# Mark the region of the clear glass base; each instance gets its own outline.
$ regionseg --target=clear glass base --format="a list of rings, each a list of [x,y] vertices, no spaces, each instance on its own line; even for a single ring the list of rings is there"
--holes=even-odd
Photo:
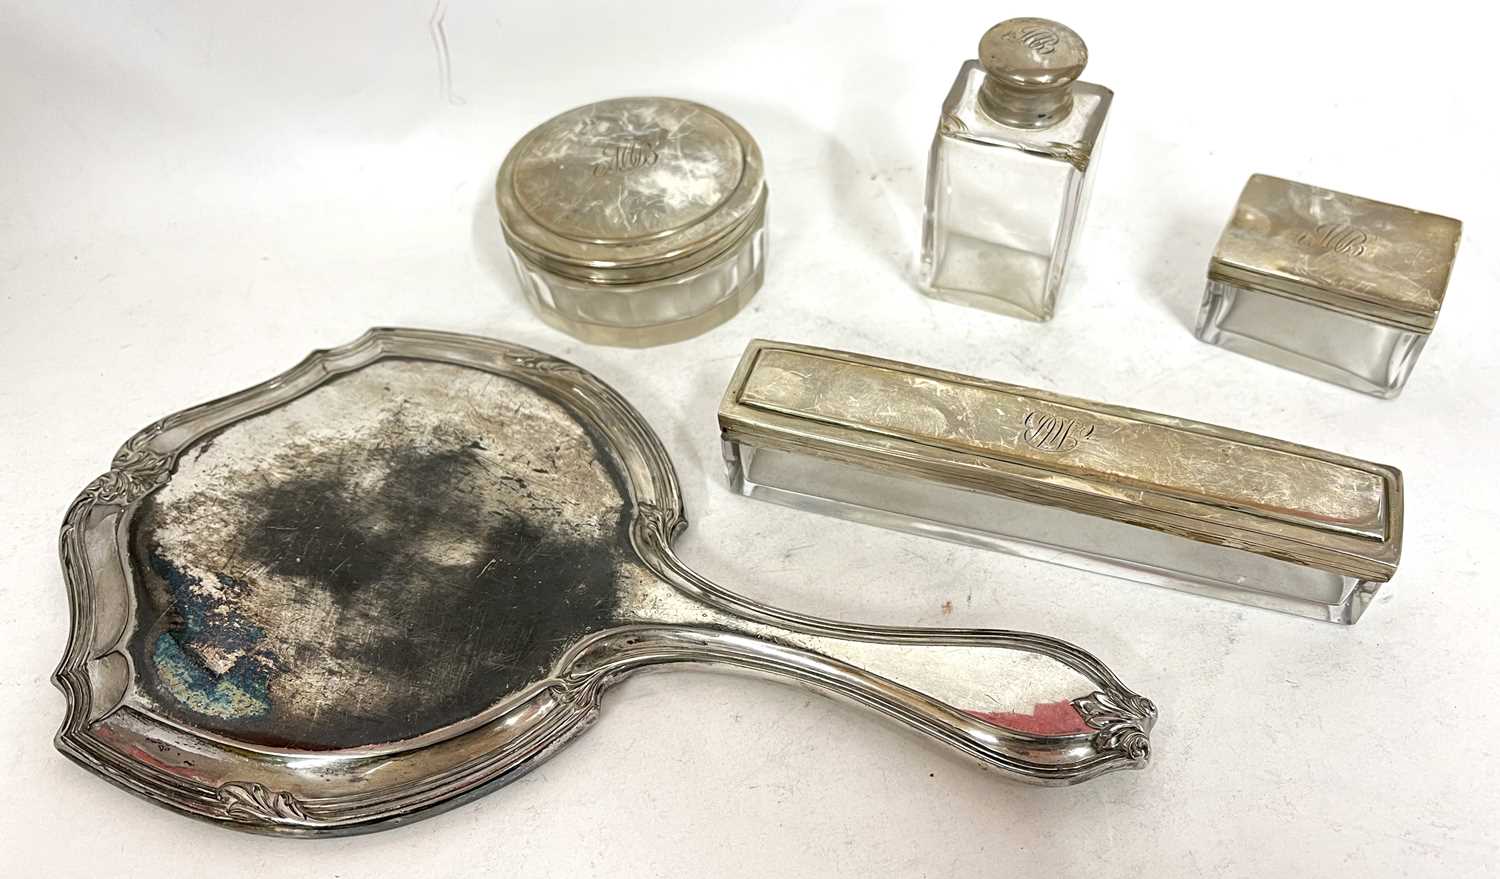
[[[1355,623],[1383,584],[1359,579],[1081,513],[874,470],[802,453],[726,441],[723,449],[730,486],[740,494],[810,511],[1011,554],[1018,556],[1340,624]]]
[[[1376,323],[1299,300],[1211,279],[1207,284],[1196,330],[1197,337],[1208,343],[1386,400],[1399,396],[1426,341],[1426,334]]]
[[[540,317],[551,326],[589,343],[629,347],[648,347],[692,338],[730,319],[746,305],[763,283],[766,252],[766,230],[762,221],[741,243],[716,259],[692,271],[665,279],[642,284],[622,285],[594,284],[553,273],[532,263],[514,249],[509,253],[524,293]]]
[[[988,74],[972,60],[963,66],[948,96],[929,157],[920,274],[920,288],[932,297],[1040,322],[1051,318],[1078,227],[1085,212],[1098,147],[1112,96],[1108,89],[1088,83],[1074,83],[1072,111],[1054,125],[1041,129],[1019,129],[995,121],[980,107],[978,95]]]
[[[1051,264],[1047,255],[1002,246],[951,232],[923,263],[921,290],[931,298],[1036,322],[1050,320],[1055,310],[1055,291],[1049,295],[1047,277]],[[1002,278],[1008,286],[1003,293],[985,287]]]

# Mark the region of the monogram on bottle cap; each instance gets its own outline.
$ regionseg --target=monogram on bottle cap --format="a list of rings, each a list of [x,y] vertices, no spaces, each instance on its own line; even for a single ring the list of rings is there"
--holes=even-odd
[[[1080,36],[1064,25],[1043,18],[1014,18],[997,24],[985,33],[979,44],[979,62],[987,74],[979,95],[980,105],[987,115],[1004,125],[1032,129],[1049,127],[1067,117],[1072,105],[1072,84],[1084,70],[1088,59],[1087,48]]]
[[[979,45],[979,61],[988,74],[1015,88],[1028,89],[1050,89],[1068,85],[1078,78],[1088,62],[1087,47],[1079,35],[1065,25],[1044,18],[1013,18],[997,24],[984,34]]]

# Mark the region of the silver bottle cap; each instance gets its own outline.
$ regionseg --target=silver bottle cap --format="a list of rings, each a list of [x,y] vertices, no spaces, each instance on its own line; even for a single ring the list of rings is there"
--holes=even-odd
[[[1088,54],[1084,41],[1070,28],[1051,20],[1027,17],[1010,19],[997,24],[985,33],[979,44],[979,62],[988,75],[978,95],[981,108],[996,121],[1009,126],[1032,129],[1049,127],[1067,116],[1072,106],[1072,83],[1078,79],[1087,64]]]
[[[601,284],[639,283],[670,277],[703,265],[738,242],[760,216],[766,198],[761,154],[749,132],[728,117],[702,104],[670,98],[640,97],[602,101],[565,112],[532,130],[516,144],[504,161],[496,184],[501,223],[510,244],[556,273]]]

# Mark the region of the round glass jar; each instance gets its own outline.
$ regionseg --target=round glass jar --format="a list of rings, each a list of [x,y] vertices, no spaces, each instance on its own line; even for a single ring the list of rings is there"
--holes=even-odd
[[[544,321],[587,342],[627,346],[656,345],[692,337],[729,319],[753,296],[764,278],[766,188],[760,149],[746,130],[728,117],[702,104],[670,98],[640,97],[604,101],[569,110],[523,135],[504,160],[497,179],[496,194],[502,230],[523,291]]]

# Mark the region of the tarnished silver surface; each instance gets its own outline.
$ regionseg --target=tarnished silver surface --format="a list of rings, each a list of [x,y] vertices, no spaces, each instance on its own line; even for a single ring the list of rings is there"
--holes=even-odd
[[[755,340],[749,346],[720,406],[719,424],[726,441],[797,452],[1139,526],[1376,583],[1390,579],[1400,558],[1403,512],[1401,475],[1397,469],[1243,432],[872,357],[793,344]]]
[[[633,97],[603,101],[570,110],[538,126],[519,140],[503,162],[496,184],[497,203],[507,241],[534,262],[560,274],[601,283],[638,283],[675,276],[709,261],[739,242],[763,211],[766,192],[762,158],[755,140],[737,122],[707,106],[675,98]]]
[[[1155,709],[1090,655],[1054,639],[1019,632],[875,627],[810,617],[749,601],[694,574],[674,556],[670,541],[685,525],[676,480],[663,448],[635,409],[587,371],[531,350],[478,337],[388,328],[312,357],[263,385],[162,419],[134,437],[68,510],[60,549],[74,617],[69,643],[55,679],[70,704],[56,743],[65,754],[120,786],[176,810],[238,828],[288,835],[354,834],[422,817],[510,780],[539,763],[595,719],[606,686],[634,670],[664,663],[713,663],[773,675],[864,704],[1014,777],[1039,784],[1067,784],[1146,763]]]
[[[1457,220],[1261,174],[1251,176],[1218,243],[1209,268],[1209,278],[1319,304],[1385,324],[1430,333],[1442,304],[1461,234],[1461,223]]]

